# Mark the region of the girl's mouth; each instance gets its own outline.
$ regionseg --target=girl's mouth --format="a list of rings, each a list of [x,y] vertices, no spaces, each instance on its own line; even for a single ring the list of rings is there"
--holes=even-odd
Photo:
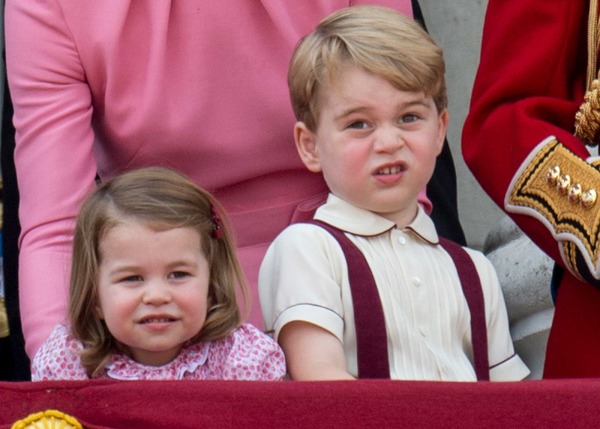
[[[153,316],[142,319],[140,322],[141,324],[160,323],[167,323],[175,321],[175,318],[164,316],[157,316],[155,317]]]

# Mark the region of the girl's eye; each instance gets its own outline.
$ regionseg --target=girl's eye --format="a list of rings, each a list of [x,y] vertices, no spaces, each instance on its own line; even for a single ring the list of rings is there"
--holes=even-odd
[[[127,283],[133,282],[137,282],[142,281],[142,277],[138,275],[129,275],[131,276],[127,276],[120,279],[119,282],[129,282]]]
[[[191,275],[190,273],[182,271],[176,271],[172,273],[169,276],[170,279],[180,279],[185,278]]]

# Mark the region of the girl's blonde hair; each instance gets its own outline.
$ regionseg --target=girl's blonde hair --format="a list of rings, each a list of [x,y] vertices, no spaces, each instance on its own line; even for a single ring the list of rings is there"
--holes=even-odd
[[[309,129],[314,132],[318,126],[320,93],[322,89],[333,85],[347,66],[357,66],[369,72],[382,77],[400,90],[422,92],[428,96],[432,96],[439,112],[447,108],[447,97],[445,79],[445,66],[442,50],[427,33],[419,23],[389,8],[378,6],[353,6],[339,11],[322,20],[315,30],[304,37],[297,46],[290,63],[288,74],[288,83],[292,104],[297,120],[304,122]]]
[[[124,221],[137,220],[160,230],[184,227],[194,228],[199,234],[202,249],[210,268],[207,318],[204,325],[192,342],[207,341],[225,337],[240,324],[241,317],[236,298],[236,291],[240,291],[245,303],[247,296],[245,278],[236,255],[235,245],[224,210],[214,197],[194,184],[185,176],[173,170],[160,167],[150,167],[127,172],[100,185],[85,201],[78,216],[74,237],[69,306],[69,315],[73,336],[85,345],[81,355],[82,363],[90,377],[97,375],[104,367],[112,354],[126,352],[127,348],[115,340],[98,314],[99,301],[98,290],[99,267],[102,261],[100,242],[112,228]]]

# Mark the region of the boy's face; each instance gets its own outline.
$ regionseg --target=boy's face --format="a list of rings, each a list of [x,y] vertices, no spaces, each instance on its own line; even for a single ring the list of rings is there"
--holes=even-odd
[[[349,67],[340,76],[339,80],[331,87],[323,90],[320,96],[320,115],[316,132],[310,132],[302,122],[297,123],[295,129],[296,144],[301,157],[309,170],[322,173],[332,193],[356,206],[379,214],[391,220],[401,227],[410,223],[416,215],[418,194],[426,185],[433,173],[436,158],[442,149],[448,121],[447,111],[439,113],[432,98],[421,93],[401,91],[384,79],[357,67]]]

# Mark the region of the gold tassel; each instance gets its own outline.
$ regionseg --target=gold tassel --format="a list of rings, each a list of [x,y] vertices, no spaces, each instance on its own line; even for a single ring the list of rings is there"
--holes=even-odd
[[[575,136],[584,142],[587,146],[597,146],[600,140],[600,76],[598,73],[597,56],[599,47],[598,43],[600,39],[598,32],[600,28],[598,13],[598,0],[591,0],[588,22],[588,58],[586,95],[582,104],[575,117]]]

